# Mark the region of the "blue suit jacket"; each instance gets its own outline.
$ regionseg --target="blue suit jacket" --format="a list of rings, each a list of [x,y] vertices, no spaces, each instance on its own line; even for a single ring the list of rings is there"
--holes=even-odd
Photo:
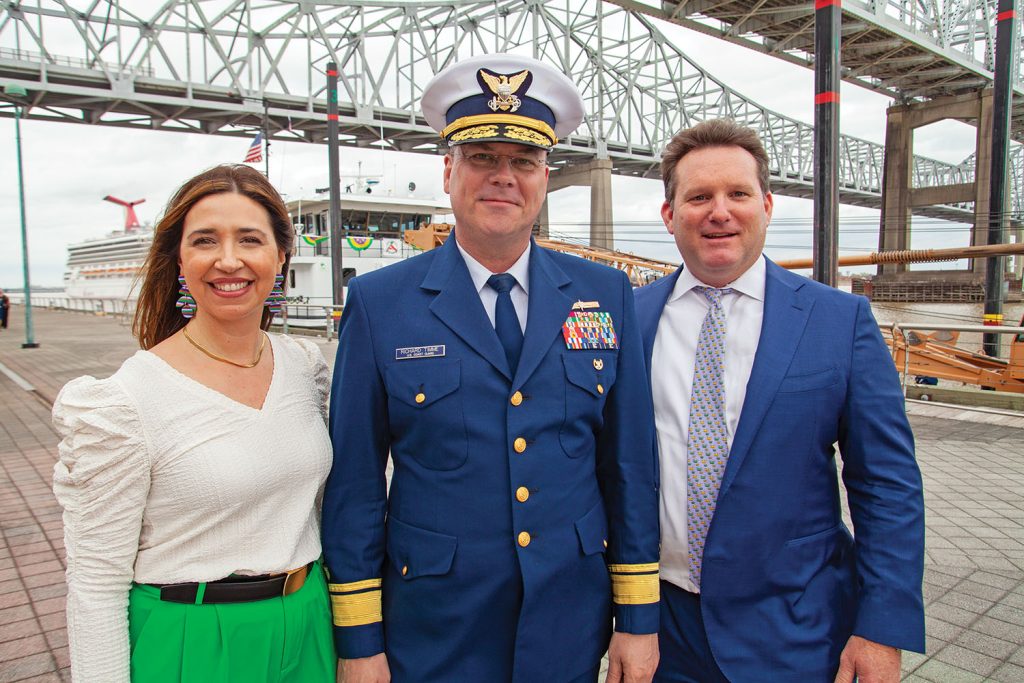
[[[614,587],[617,630],[648,634],[657,630],[658,513],[651,402],[631,289],[623,273],[531,245],[528,321],[521,358],[514,377],[453,238],[443,247],[353,280],[342,320],[330,411],[335,463],[326,487],[323,509],[324,550],[329,568],[337,650],[344,658],[365,657],[386,649],[394,681],[567,681],[598,665],[610,635]],[[575,350],[567,348],[561,328],[576,301],[596,302],[613,318],[618,348]],[[389,450],[394,465],[389,494],[385,489],[385,469]],[[431,346],[415,353],[396,350]]]
[[[921,480],[897,374],[866,299],[835,290],[786,271],[768,260],[762,332],[703,556],[701,608],[708,640],[721,670],[733,681],[832,681],[843,646],[851,634],[903,649],[924,652],[924,616],[922,595],[924,516]],[[648,368],[660,317],[680,271],[635,292]],[[834,447],[838,443],[856,540],[842,523]]]

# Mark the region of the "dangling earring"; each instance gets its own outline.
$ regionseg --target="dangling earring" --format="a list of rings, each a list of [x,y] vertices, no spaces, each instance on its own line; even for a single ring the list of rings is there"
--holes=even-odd
[[[179,275],[178,279],[180,286],[179,293],[180,295],[176,303],[176,307],[180,310],[182,316],[186,319],[190,319],[194,317],[197,307],[196,302],[189,290],[184,276]]]
[[[286,300],[282,287],[284,279],[284,275],[279,273],[275,277],[275,285],[265,301],[265,306],[269,309],[271,313],[276,315],[281,313],[281,309],[282,305]]]

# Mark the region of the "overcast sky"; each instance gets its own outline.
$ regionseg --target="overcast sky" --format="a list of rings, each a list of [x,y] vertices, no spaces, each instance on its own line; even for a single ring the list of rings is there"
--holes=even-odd
[[[249,142],[238,138],[33,121],[21,122],[32,285],[60,286],[65,266],[67,244],[102,235],[123,225],[123,209],[101,199],[108,194],[128,200],[147,199],[136,211],[143,222],[155,222],[176,187],[196,173],[218,163],[242,161]],[[813,120],[813,72],[685,29],[663,26],[688,55],[729,86],[769,109],[809,123]],[[660,219],[661,182],[613,176],[613,210],[618,248],[677,262],[679,257]],[[381,174],[383,188],[403,189],[415,181],[417,197],[441,197],[441,157],[342,148],[342,173],[355,175],[360,160],[363,174]],[[13,119],[0,119],[0,276],[0,288],[22,286],[22,274]],[[313,188],[327,186],[327,149],[325,145],[273,142],[270,160],[270,179],[288,199],[311,195]],[[774,220],[767,237],[767,253],[775,258],[810,257],[812,202],[776,195]],[[880,143],[884,141],[886,97],[843,83],[841,132]],[[958,164],[974,150],[974,128],[958,122],[943,122],[915,132],[915,153]],[[588,235],[589,189],[569,187],[550,196],[552,233]],[[878,211],[841,207],[840,253],[860,253],[877,248]],[[968,245],[967,228],[917,219],[912,247]]]

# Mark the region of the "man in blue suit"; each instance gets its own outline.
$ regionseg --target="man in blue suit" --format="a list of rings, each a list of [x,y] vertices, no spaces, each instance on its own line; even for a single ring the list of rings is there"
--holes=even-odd
[[[509,55],[486,55],[451,66],[425,87],[422,104],[427,121],[448,141],[443,178],[457,222],[452,236],[442,247],[351,281],[341,329],[329,420],[336,455],[323,503],[324,550],[329,569],[336,642],[345,682],[419,681],[557,683],[595,681],[605,648],[609,648],[611,681],[650,681],[657,664],[658,582],[657,496],[652,407],[630,284],[621,272],[536,247],[530,234],[546,193],[548,149],[577,126],[583,114],[582,99],[566,76],[535,60]],[[389,490],[384,473],[389,453],[394,467]]]
[[[921,482],[896,372],[866,301],[782,270],[761,254],[772,209],[767,156],[755,133],[728,120],[708,121],[675,135],[663,155],[662,173],[667,195],[661,213],[685,263],[676,273],[636,292],[637,307],[652,384],[661,475],[661,663],[655,681],[794,681],[888,683],[900,680],[900,648],[924,652],[922,592],[924,524]],[[838,444],[855,537],[842,522],[834,444]]]

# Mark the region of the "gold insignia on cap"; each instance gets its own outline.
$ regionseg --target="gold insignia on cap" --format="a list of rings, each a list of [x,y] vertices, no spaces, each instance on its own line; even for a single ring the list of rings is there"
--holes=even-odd
[[[505,130],[505,137],[526,142],[545,147],[551,144],[551,140],[540,133],[536,131],[526,128],[520,126],[506,125]]]
[[[497,74],[481,69],[480,74],[481,78],[495,95],[487,104],[492,111],[501,111],[516,112],[522,104],[520,99],[515,94],[523,84],[529,75],[529,69],[511,76]]]
[[[487,125],[474,128],[469,128],[458,132],[451,136],[450,142],[461,142],[467,140],[483,138],[493,138],[498,136],[498,129],[497,125]]]

